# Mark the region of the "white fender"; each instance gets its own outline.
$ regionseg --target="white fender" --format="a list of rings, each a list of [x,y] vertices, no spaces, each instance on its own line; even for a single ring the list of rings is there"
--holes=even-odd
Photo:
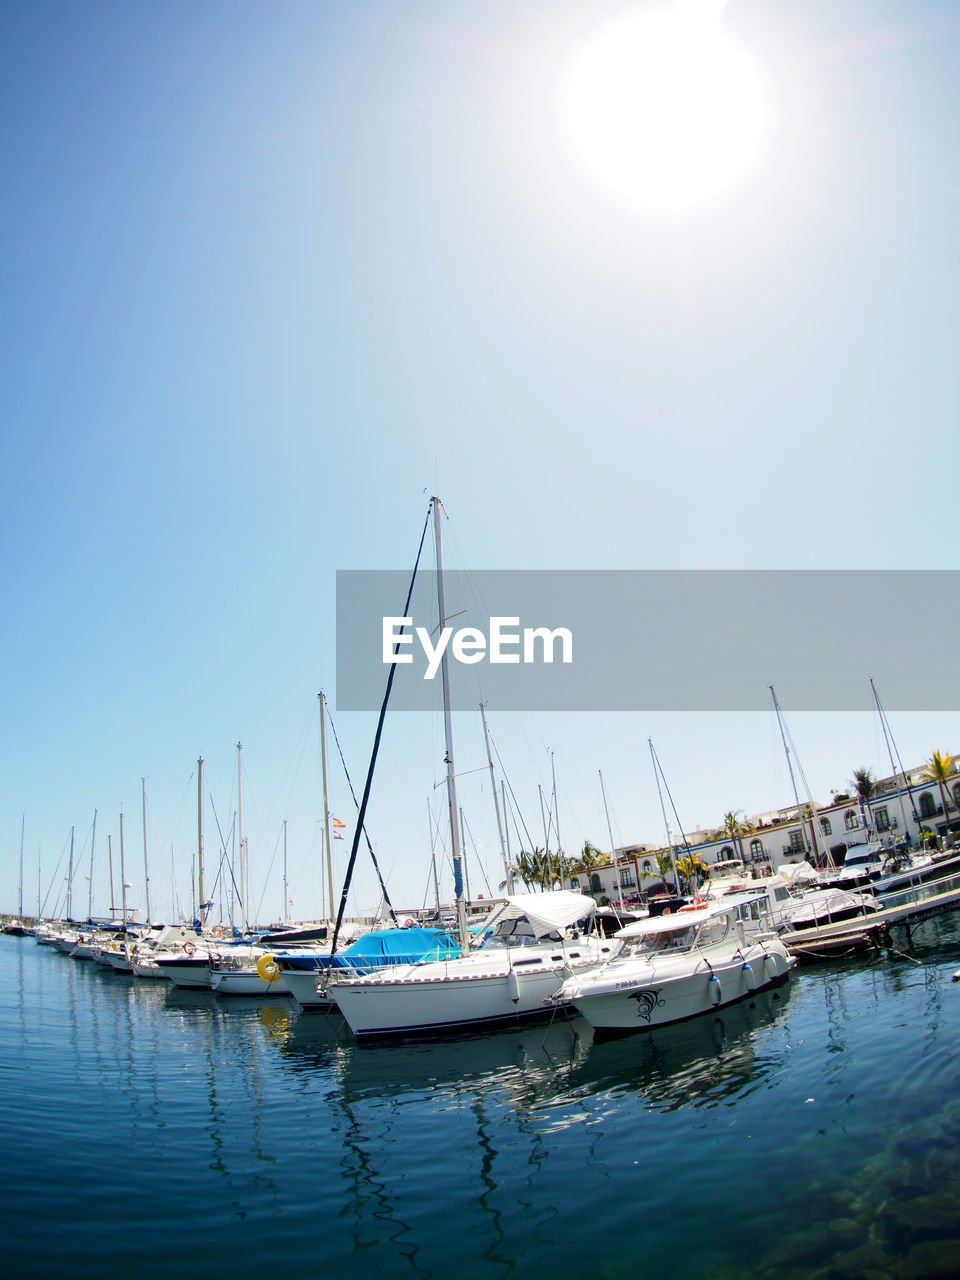
[[[519,981],[516,971],[511,967],[508,973],[507,980],[508,989],[511,1000],[514,1004],[518,1003],[520,996]]]

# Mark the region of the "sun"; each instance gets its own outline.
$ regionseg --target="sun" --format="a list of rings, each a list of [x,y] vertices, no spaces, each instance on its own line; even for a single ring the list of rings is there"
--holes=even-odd
[[[567,102],[573,139],[586,164],[605,182],[634,205],[665,210],[686,209],[727,188],[755,157],[763,130],[763,102],[760,81],[749,58],[725,38],[718,19],[723,0],[679,0],[671,11],[648,12],[610,26],[585,52],[574,71]]]

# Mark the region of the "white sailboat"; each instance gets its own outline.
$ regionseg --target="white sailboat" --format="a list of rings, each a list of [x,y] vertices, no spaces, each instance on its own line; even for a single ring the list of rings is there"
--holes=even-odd
[[[454,758],[448,658],[444,649],[441,666],[446,752],[446,784],[455,885],[457,920],[461,952],[460,957],[386,968],[370,975],[351,977],[333,969],[326,988],[357,1037],[408,1035],[509,1023],[553,1013],[552,998],[570,974],[596,965],[614,955],[621,944],[585,930],[593,926],[595,904],[591,898],[568,891],[510,896],[488,918],[477,935],[467,928]],[[437,563],[437,602],[441,628],[446,624],[439,497],[431,498]]]

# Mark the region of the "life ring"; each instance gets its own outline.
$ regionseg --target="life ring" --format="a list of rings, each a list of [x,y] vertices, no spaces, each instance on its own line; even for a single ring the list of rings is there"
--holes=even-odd
[[[212,936],[217,939],[220,939],[222,936],[222,930],[220,926],[215,926],[211,931]]]
[[[256,970],[259,977],[267,983],[271,983],[279,977],[280,971],[279,966],[273,956],[269,954],[263,954],[258,959],[256,963]]]
[[[409,917],[404,920],[402,926],[404,929],[416,927],[417,921],[413,917]]]
[[[191,956],[195,953],[196,949],[195,944],[189,941],[184,943],[184,951],[186,955]]]
[[[660,914],[663,916],[669,916],[671,913],[671,908],[665,907]]]

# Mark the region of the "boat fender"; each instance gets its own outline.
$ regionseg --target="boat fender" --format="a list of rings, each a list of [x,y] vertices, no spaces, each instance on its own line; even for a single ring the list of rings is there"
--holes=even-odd
[[[516,1005],[519,1001],[520,994],[518,977],[515,970],[511,967],[508,973],[507,983],[511,1001]]]
[[[195,953],[196,949],[195,945],[191,942],[187,941],[184,945],[184,951],[186,955],[191,956]]]
[[[718,1006],[721,1000],[722,995],[720,982],[718,978],[715,974],[711,974],[708,984],[712,1003],[714,1007]]]
[[[279,966],[273,956],[269,954],[263,954],[258,959],[256,963],[256,970],[259,977],[267,983],[271,983],[278,978],[280,971]]]
[[[742,971],[745,985],[750,992],[754,991],[756,987],[756,982],[753,969],[749,962],[745,962]]]

